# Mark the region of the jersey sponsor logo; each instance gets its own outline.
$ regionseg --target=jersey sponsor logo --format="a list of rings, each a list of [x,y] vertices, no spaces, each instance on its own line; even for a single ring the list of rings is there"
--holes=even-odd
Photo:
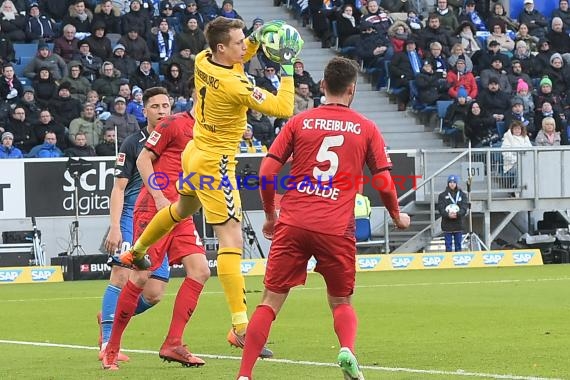
[[[435,268],[439,267],[445,257],[442,255],[431,255],[429,256],[424,256],[422,259],[422,263],[425,268]]]
[[[251,95],[253,99],[257,101],[258,103],[262,103],[266,98],[266,96],[260,88],[254,87],[254,88]]]
[[[379,264],[381,260],[381,256],[373,256],[375,257],[360,258],[356,261],[358,265],[361,270],[372,270],[376,268]]]
[[[513,260],[515,264],[517,264],[522,265],[527,264],[531,261],[535,254],[530,252],[525,252],[521,253],[513,253]]]
[[[472,254],[456,254],[452,256],[452,258],[454,266],[460,267],[464,267],[469,265],[473,259],[474,255]]]
[[[10,282],[14,282],[19,277],[22,272],[22,270],[0,270],[0,282],[6,282],[4,283]]]
[[[490,254],[484,254],[483,257],[483,261],[485,265],[497,265],[501,262],[504,257],[504,253],[492,253]]]
[[[414,259],[414,256],[399,256],[397,257],[392,257],[391,259],[392,267],[395,269],[404,269],[408,268]]]
[[[31,270],[31,273],[32,281],[39,282],[48,281],[53,274],[55,273],[55,269],[43,269],[41,270]]]
[[[124,166],[126,159],[126,154],[124,153],[119,153],[116,160],[116,165],[119,166]]]
[[[147,141],[148,144],[154,146],[157,144],[161,136],[161,134],[155,130],[154,130],[148,138]]]

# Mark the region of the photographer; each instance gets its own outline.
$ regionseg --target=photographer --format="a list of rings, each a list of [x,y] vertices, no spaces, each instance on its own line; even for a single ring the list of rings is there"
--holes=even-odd
[[[449,175],[447,182],[447,186],[445,190],[439,194],[437,208],[441,217],[441,227],[444,234],[446,252],[460,252],[462,249],[463,227],[463,218],[467,213],[468,208],[467,195],[458,187],[459,177],[456,175]]]

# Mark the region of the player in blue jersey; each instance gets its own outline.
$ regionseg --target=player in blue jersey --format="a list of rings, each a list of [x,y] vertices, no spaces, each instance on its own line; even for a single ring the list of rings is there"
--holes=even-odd
[[[102,360],[106,346],[111,334],[116,306],[121,289],[125,286],[132,270],[120,263],[118,259],[119,254],[129,250],[133,240],[134,227],[133,222],[134,206],[142,186],[143,182],[136,166],[137,157],[143,148],[148,137],[152,133],[153,127],[148,124],[146,128],[127,137],[120,147],[115,166],[115,182],[111,193],[110,210],[110,229],[105,241],[105,248],[110,254],[108,264],[112,266],[110,281],[104,292],[101,312],[97,314],[100,327],[99,345],[100,349],[98,360]],[[169,265],[166,255],[161,266],[153,272],[150,279],[146,284],[143,292],[139,298],[135,314],[140,314],[158,303],[162,297],[169,278]],[[128,356],[120,353],[118,359],[122,361],[129,361]]]

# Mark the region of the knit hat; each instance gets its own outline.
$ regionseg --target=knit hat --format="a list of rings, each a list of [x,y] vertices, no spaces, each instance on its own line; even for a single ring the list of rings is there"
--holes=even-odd
[[[262,24],[262,25],[264,24],[264,20],[261,18],[257,17],[253,19],[252,25],[254,25],[258,23]]]
[[[527,83],[521,78],[519,78],[518,81],[516,89],[517,92],[524,90],[528,91],[529,89],[529,87]]]
[[[461,61],[464,63],[466,63],[466,59],[464,55],[462,54],[460,55],[459,55],[457,59],[456,64]]]
[[[466,90],[464,86],[460,86],[457,93],[457,98],[467,98],[468,96],[467,90]]]
[[[552,65],[554,60],[556,59],[560,59],[562,62],[562,57],[560,53],[555,53],[551,55],[550,60],[550,64]]]
[[[23,93],[25,94],[27,92],[35,93],[35,92],[34,88],[30,86],[27,86],[23,88]]]
[[[119,43],[119,44],[116,45],[113,49],[113,53],[117,50],[122,49],[124,52],[126,49],[124,45]]]
[[[496,40],[493,40],[489,41],[488,45],[489,47],[496,46],[500,46],[500,43]]]
[[[225,4],[231,4],[232,6],[234,5],[233,0],[223,0],[222,4],[222,8]]]
[[[126,101],[124,97],[118,96],[120,97],[116,97],[114,100],[114,102],[115,104],[121,102],[126,104]]]
[[[1,137],[1,141],[3,142],[5,138],[10,137],[13,139],[14,139],[14,135],[10,132],[4,132]]]
[[[71,83],[67,82],[64,82],[60,84],[58,90],[59,91],[64,89],[71,90]]]
[[[524,105],[522,98],[516,96],[512,99],[511,104],[511,106],[514,106],[520,104],[520,105]]]
[[[40,40],[38,43],[37,48],[38,51],[44,49],[48,49],[49,51],[49,46],[44,40]]]
[[[134,86],[132,90],[132,94],[133,96],[137,94],[137,93],[141,93],[143,92],[141,88],[137,86]]]
[[[448,184],[450,182],[458,183],[459,181],[459,177],[457,175],[451,174],[453,175],[449,175],[447,180]]]
[[[545,76],[541,79],[540,84],[541,88],[542,86],[547,85],[552,87],[552,82],[548,76]]]

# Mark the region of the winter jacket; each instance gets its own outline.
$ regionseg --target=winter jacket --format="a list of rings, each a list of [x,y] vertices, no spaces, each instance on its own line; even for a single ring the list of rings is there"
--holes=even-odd
[[[43,143],[43,144],[35,146],[25,157],[30,158],[49,158],[62,157],[63,155],[62,151],[55,145],[47,143]]]
[[[0,159],[22,158],[23,158],[23,155],[21,150],[15,147],[9,147],[9,148],[2,145],[0,145]]]
[[[41,57],[38,53],[28,64],[24,69],[23,74],[26,77],[33,80],[39,73],[39,70],[43,67],[47,67],[50,73],[54,80],[58,80],[62,78],[67,72],[66,62],[59,55],[55,53],[51,53],[45,58]]]
[[[445,232],[460,232],[464,230],[463,221],[463,217],[467,214],[468,208],[468,199],[466,194],[458,187],[453,190],[447,186],[445,191],[439,194],[437,208],[441,218],[441,229]],[[448,207],[454,204],[460,208],[457,214],[457,218],[453,219],[449,217]]]

